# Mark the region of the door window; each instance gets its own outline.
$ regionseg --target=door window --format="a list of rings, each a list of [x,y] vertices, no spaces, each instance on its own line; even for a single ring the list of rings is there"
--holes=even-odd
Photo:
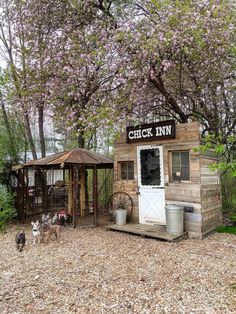
[[[161,183],[160,162],[160,155],[158,147],[153,149],[144,149],[140,151],[141,180],[141,184],[147,186],[151,185],[151,186],[155,185],[159,186]]]

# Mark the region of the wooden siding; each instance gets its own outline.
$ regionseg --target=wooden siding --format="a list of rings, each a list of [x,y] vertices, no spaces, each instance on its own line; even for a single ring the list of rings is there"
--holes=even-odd
[[[201,204],[199,203],[183,202],[178,201],[174,201],[174,204],[181,206],[190,207],[194,208],[193,209],[193,213],[199,214],[203,213],[202,212]],[[173,201],[169,200],[166,200],[166,204],[168,205],[169,204],[173,204]]]
[[[209,232],[218,226],[222,224],[222,207],[221,196],[220,177],[218,171],[213,171],[209,169],[209,165],[210,165],[219,161],[210,151],[207,156],[205,155],[200,157],[201,181],[201,194],[202,216],[202,235]]]
[[[201,191],[200,186],[199,184],[187,183],[170,183],[170,185],[165,187],[165,194],[166,200],[176,201],[187,202],[196,203],[200,203],[201,201]]]
[[[184,215],[184,223],[185,229],[186,231],[190,231],[198,233],[201,233],[202,223],[202,216],[201,214],[193,213],[187,213],[187,211]]]

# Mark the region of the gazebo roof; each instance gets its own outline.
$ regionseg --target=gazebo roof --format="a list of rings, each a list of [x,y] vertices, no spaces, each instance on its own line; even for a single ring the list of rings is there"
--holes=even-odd
[[[61,152],[42,158],[35,160],[31,160],[27,162],[13,167],[12,170],[16,170],[28,167],[36,167],[34,166],[42,167],[53,168],[58,166],[65,167],[72,164],[77,165],[89,166],[93,166],[97,165],[99,169],[100,168],[113,168],[113,160],[109,158],[100,155],[94,152],[85,149],[79,148],[75,148],[71,150],[66,152]]]

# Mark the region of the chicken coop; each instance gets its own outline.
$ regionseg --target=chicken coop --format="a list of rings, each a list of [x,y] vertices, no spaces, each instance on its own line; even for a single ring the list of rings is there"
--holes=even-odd
[[[209,166],[219,161],[212,151],[208,151],[204,154],[195,149],[201,144],[201,130],[198,122],[179,124],[172,120],[168,120],[149,124],[127,127],[126,132],[120,135],[114,146],[114,178],[113,193],[115,209],[121,206],[127,210],[128,216],[127,220],[130,225],[119,226],[113,225],[111,229],[124,231],[142,227],[151,230],[148,235],[154,234],[158,228],[167,227],[167,214],[166,209],[175,206],[184,212],[184,231],[192,238],[201,238],[212,231],[222,223],[222,213],[220,177],[218,172],[210,170]],[[169,223],[175,223],[176,216]]]
[[[78,219],[93,214],[93,221],[95,225],[98,214],[106,212],[106,208],[107,200],[112,192],[113,170],[113,162],[111,159],[81,148],[76,148],[70,151],[58,153],[41,159],[29,161],[23,164],[18,165],[13,168],[17,176],[17,182],[15,187],[16,197],[16,208],[19,219],[23,220],[30,216],[46,213],[58,213],[63,210],[68,214],[75,227]]]

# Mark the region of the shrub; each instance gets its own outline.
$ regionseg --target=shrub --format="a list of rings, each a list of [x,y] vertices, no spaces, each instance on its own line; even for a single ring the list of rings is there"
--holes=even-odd
[[[2,185],[0,185],[0,230],[4,228],[7,223],[8,222],[16,215],[16,211],[14,207],[14,194],[8,191],[6,187]]]

